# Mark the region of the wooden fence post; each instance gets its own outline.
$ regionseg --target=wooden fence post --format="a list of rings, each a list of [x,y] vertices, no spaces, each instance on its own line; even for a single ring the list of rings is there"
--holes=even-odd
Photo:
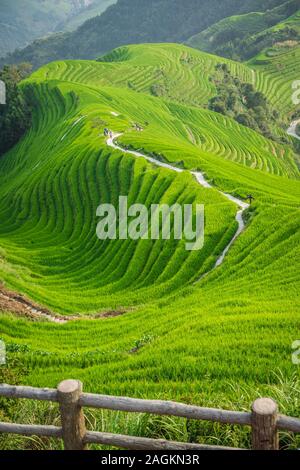
[[[252,406],[252,414],[251,418],[252,430],[252,450],[279,450],[279,444],[278,433],[276,427],[278,412],[278,407],[276,402],[269,398],[262,398],[255,400]]]
[[[79,400],[82,390],[82,382],[75,380],[65,380],[58,385],[57,391],[59,404],[60,408],[62,429],[64,445],[65,450],[87,450],[83,440],[86,433],[84,414],[80,405],[79,404]]]

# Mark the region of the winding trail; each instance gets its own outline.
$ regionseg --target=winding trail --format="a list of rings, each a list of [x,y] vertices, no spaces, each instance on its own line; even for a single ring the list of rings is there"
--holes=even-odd
[[[75,315],[69,316],[59,315],[41,307],[18,293],[9,291],[0,286],[0,311],[11,311],[34,320],[46,320],[53,323],[62,324],[72,321],[82,319],[89,319],[93,320],[97,319],[115,317],[123,314],[126,312],[107,312],[94,315]],[[228,252],[233,244],[246,227],[243,218],[244,211],[249,208],[249,204],[227,193],[221,191],[211,185],[205,178],[203,173],[190,171],[200,185],[208,189],[214,189],[229,200],[237,205],[239,209],[236,215],[236,220],[238,224],[238,228],[235,234],[216,261],[215,265],[212,269],[201,276],[200,280],[222,264]],[[115,143],[115,140],[123,134],[121,133],[114,133],[113,136],[106,141],[107,145],[124,153],[132,155],[138,158],[143,158],[152,163],[158,166],[180,173],[187,170],[181,169],[164,162],[155,159],[149,156],[136,151],[126,149]],[[299,140],[300,136],[296,132],[297,126],[300,122],[300,120],[293,121],[287,131],[287,134]],[[72,128],[87,116],[81,116],[78,120],[74,122]],[[120,115],[115,112],[110,112],[114,116]],[[64,140],[68,132],[60,139]]]
[[[296,131],[297,129],[297,125],[300,124],[300,119],[298,120],[293,121],[287,131],[287,133],[288,135],[293,137],[299,140],[300,140],[300,136],[298,135]]]
[[[235,241],[243,231],[245,228],[245,224],[243,218],[243,214],[245,210],[249,208],[249,204],[227,193],[221,191],[213,187],[204,177],[203,173],[190,171],[190,172],[195,178],[199,184],[205,188],[218,190],[217,191],[229,200],[237,205],[239,209],[236,215],[236,220],[238,224],[238,228],[235,234],[223,251],[219,258],[217,260],[213,269],[219,267],[223,262],[227,253]],[[178,173],[181,173],[186,170],[181,169],[166,163],[160,161],[139,152],[125,149],[114,142],[115,140],[123,134],[119,133],[114,133],[112,137],[107,140],[107,145],[124,153],[130,154],[134,156],[139,158],[143,158],[156,165],[165,168],[169,169]],[[202,276],[201,279],[205,276],[212,271],[209,271]]]

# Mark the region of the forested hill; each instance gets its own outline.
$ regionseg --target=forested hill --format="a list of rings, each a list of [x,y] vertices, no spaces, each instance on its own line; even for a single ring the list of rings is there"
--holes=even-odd
[[[281,4],[283,0],[248,0],[244,2],[237,0],[187,0],[118,0],[117,4],[113,5],[101,15],[87,21],[74,32],[55,35],[48,38],[36,41],[21,51],[17,51],[5,59],[2,63],[30,62],[37,67],[52,60],[72,58],[93,58],[123,44],[151,42],[182,42],[220,20],[228,16],[241,14],[253,11],[263,11]]]
[[[103,12],[110,5],[116,0],[19,0],[0,0],[0,57],[19,48],[23,48],[35,39],[50,34],[55,31],[61,31],[74,30],[86,20]]]
[[[254,12],[241,15],[237,15],[223,19],[188,40],[187,44],[201,50],[236,60],[247,60],[255,56],[265,49],[276,45],[290,47],[300,43],[300,0],[289,0],[281,5],[264,12]]]

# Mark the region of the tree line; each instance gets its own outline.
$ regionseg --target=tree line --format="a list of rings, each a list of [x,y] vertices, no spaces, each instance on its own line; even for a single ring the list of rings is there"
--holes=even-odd
[[[32,68],[30,64],[24,63],[17,66],[15,65],[5,65],[0,71],[0,80],[4,82],[6,90],[6,104],[0,105],[0,155],[3,154],[16,144],[30,126],[31,122],[31,107],[22,90],[19,86],[19,82],[25,78],[30,74]]]

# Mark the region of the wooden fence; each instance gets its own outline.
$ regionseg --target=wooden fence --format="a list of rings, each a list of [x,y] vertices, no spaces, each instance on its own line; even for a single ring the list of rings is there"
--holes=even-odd
[[[180,417],[195,420],[200,420],[251,427],[252,443],[252,449],[259,450],[277,450],[279,446],[278,431],[283,430],[300,434],[300,419],[290,417],[278,414],[278,405],[270,398],[260,398],[253,403],[251,412],[241,412],[224,410],[187,405],[170,401],[148,400],[82,393],[82,382],[75,380],[67,380],[60,383],[57,389],[43,389],[19,386],[0,385],[0,397],[58,402],[61,416],[61,427],[51,426],[8,423],[0,423],[0,433],[8,433],[26,436],[41,436],[62,439],[66,450],[86,450],[89,444],[99,444],[123,449],[144,450],[230,450],[233,448],[170,441],[91,431],[86,430],[83,407],[138,413],[148,413]]]

